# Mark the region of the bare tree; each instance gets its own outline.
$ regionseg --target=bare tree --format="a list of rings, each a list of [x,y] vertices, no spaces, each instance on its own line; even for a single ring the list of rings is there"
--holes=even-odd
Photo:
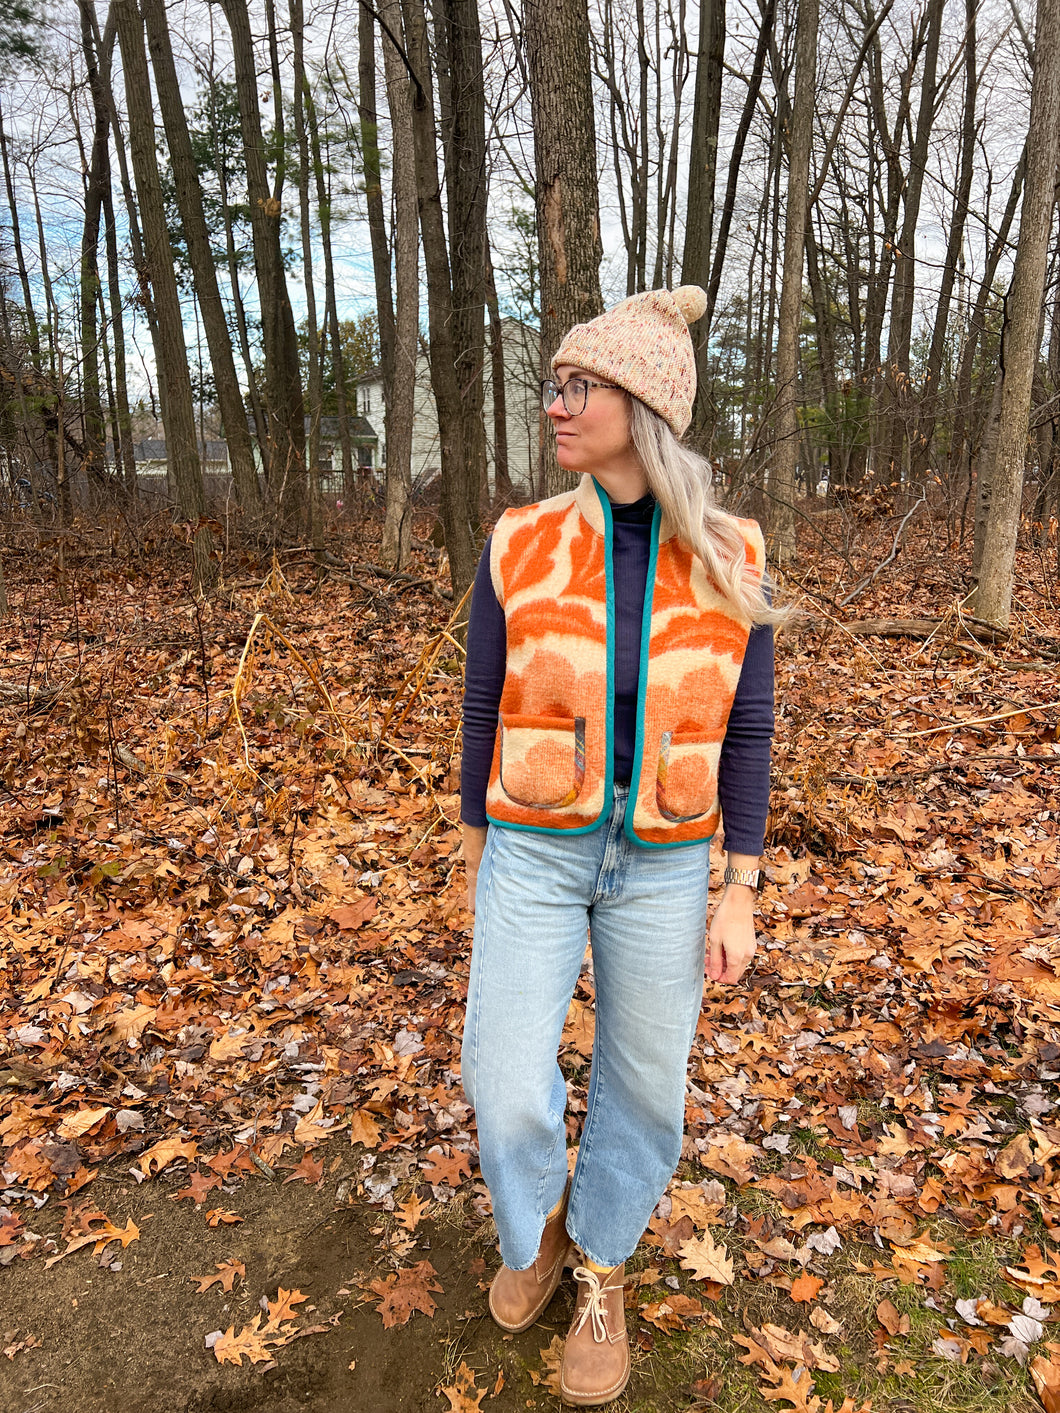
[[[999,424],[991,483],[991,501],[978,580],[970,601],[973,613],[988,623],[1007,629],[1010,618],[1015,552],[1020,519],[1033,379],[1040,350],[1042,301],[1056,193],[1055,181],[1060,137],[1060,0],[1038,0],[1034,50],[1034,63],[1027,157],[1027,170],[1016,255],[1008,300],[1004,333]]]
[[[797,408],[798,336],[802,310],[804,250],[812,134],[819,10],[817,0],[800,0],[796,32],[795,87],[791,110],[782,292],[778,324],[774,421],[776,442],[769,479],[771,552],[781,565],[790,562],[796,554],[794,505],[799,444]]]
[[[213,579],[210,531],[204,524],[205,496],[197,445],[191,387],[181,310],[162,196],[142,17],[134,0],[113,0],[124,72],[131,155],[144,234],[146,256],[159,326],[159,347],[167,390],[165,417],[168,462],[173,474],[178,517],[192,526],[195,588],[200,590]]]
[[[542,375],[566,330],[603,312],[599,273],[602,256],[598,202],[595,126],[591,85],[586,0],[524,0],[522,15],[523,34],[529,77],[533,120],[541,298]],[[549,495],[568,488],[573,481],[550,454],[545,464],[544,487]]]
[[[219,287],[187,120],[181,96],[163,0],[141,0],[146,26],[158,100],[172,167],[175,194],[186,241],[195,291],[203,321],[237,499],[247,511],[260,507],[260,492],[247,420],[238,380],[229,330]]]

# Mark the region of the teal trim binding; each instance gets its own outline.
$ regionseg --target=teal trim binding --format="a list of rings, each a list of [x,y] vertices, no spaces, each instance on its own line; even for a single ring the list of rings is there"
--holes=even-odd
[[[604,798],[598,816],[589,824],[572,828],[567,828],[515,823],[496,819],[487,812],[487,820],[499,827],[512,830],[561,836],[586,834],[599,828],[609,815],[613,799],[614,663],[615,616],[613,572],[613,521],[609,499],[594,477],[593,484],[602,508],[604,524],[606,605],[606,721]],[[657,506],[653,523],[653,538],[657,543],[657,529],[660,512]],[[654,574],[654,552],[648,576]]]
[[[657,842],[644,840],[634,831],[633,824],[643,761],[646,690],[649,664],[651,627],[662,507],[657,503],[653,514],[650,551],[643,607],[640,652],[637,705],[637,722],[635,750],[629,796],[627,801],[624,831],[631,842],[644,849],[664,850],[691,846],[709,841],[713,836],[707,836],[703,839]]]

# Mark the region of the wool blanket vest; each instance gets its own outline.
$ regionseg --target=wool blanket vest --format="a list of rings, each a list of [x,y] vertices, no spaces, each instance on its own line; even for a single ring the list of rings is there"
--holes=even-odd
[[[614,612],[611,511],[607,495],[588,474],[575,491],[503,513],[493,534],[490,566],[493,586],[506,618],[507,661],[486,805],[488,818],[497,824],[540,832],[589,832],[606,819],[612,801]],[[643,847],[671,847],[710,839],[718,825],[717,765],[751,629],[733,613],[695,555],[678,538],[657,505],[653,521],[642,625],[636,747],[624,832]],[[747,562],[761,578],[765,563],[763,536],[755,521],[740,520]]]

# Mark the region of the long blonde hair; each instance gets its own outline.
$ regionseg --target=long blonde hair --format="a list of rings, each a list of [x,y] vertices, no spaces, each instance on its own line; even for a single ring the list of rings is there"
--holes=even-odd
[[[790,617],[790,609],[774,607],[766,593],[768,581],[760,580],[746,561],[744,537],[735,518],[715,504],[712,487],[713,472],[709,461],[679,441],[666,421],[639,399],[628,394],[630,409],[630,438],[654,496],[675,527],[679,538],[695,553],[733,611],[741,619],[752,624],[779,623]]]

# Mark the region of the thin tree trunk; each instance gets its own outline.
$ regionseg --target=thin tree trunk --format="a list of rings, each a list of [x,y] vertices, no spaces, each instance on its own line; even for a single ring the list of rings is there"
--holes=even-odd
[[[296,332],[286,281],[280,237],[281,204],[278,194],[269,188],[258,98],[258,83],[246,0],[220,0],[231,33],[236,84],[247,173],[247,188],[263,338],[268,432],[266,462],[273,511],[280,517],[299,505],[305,492],[305,427]],[[282,178],[281,163],[277,164],[277,187]]]
[[[711,256],[714,228],[715,193],[726,26],[725,0],[705,0],[700,9],[698,50],[689,164],[685,238],[680,282],[709,288],[711,281]],[[709,315],[697,325],[693,337],[696,353],[698,387],[689,438],[704,454],[709,448],[712,418],[708,389],[710,352]]]
[[[529,76],[534,139],[541,301],[542,377],[563,336],[574,324],[588,321],[604,311],[599,276],[602,253],[599,216],[595,133],[588,34],[589,20],[585,0],[523,0],[523,33]],[[543,478],[548,495],[570,488],[574,478],[559,467],[549,440]]]
[[[490,327],[491,381],[494,439],[494,498],[497,503],[506,506],[512,504],[513,490],[509,467],[506,376],[504,358],[503,331],[495,282],[493,264],[487,246],[487,303]]]
[[[99,238],[104,189],[110,185],[109,154],[109,112],[99,65],[108,67],[113,41],[113,19],[109,18],[102,46],[97,54],[90,14],[93,0],[79,0],[82,46],[93,110],[93,136],[85,183],[85,211],[82,232],[79,287],[80,305],[84,465],[87,476],[99,488],[105,488],[105,429],[99,375],[99,327],[97,317],[101,283],[98,261]]]
[[[22,241],[18,206],[15,196],[2,110],[0,107],[0,155],[2,161],[12,229],[12,240],[23,297],[23,306],[26,314],[31,358],[35,369],[41,372],[41,358],[39,332],[32,295],[32,291]]]
[[[977,129],[976,111],[978,95],[977,38],[976,22],[980,0],[965,0],[965,90],[962,119],[960,164],[939,294],[920,403],[922,414],[913,462],[914,480],[921,478],[929,462],[938,412],[939,386],[944,356],[952,295],[964,239],[974,172]]]
[[[888,480],[901,480],[908,431],[910,379],[910,359],[916,275],[916,240],[929,144],[937,101],[937,67],[945,0],[929,0],[923,21],[925,32],[923,69],[915,135],[909,155],[903,193],[903,219],[898,241],[899,258],[895,264],[888,337],[888,345],[883,395],[883,428],[884,474]]]
[[[210,530],[201,524],[205,513],[205,496],[197,445],[191,385],[172,247],[169,241],[159,175],[153,113],[142,18],[134,0],[113,0],[123,64],[130,134],[130,147],[146,247],[147,266],[155,299],[167,393],[165,423],[168,466],[172,469],[179,519],[192,524],[195,590],[200,591],[213,579]]]
[[[478,0],[436,0],[437,12],[445,31],[451,86],[451,104],[448,118],[446,183],[453,300],[453,336],[455,341],[468,496],[467,517],[477,533],[484,503],[488,502],[486,440],[483,414],[484,396],[486,274],[486,216],[488,189],[486,165],[485,96]]]
[[[293,44],[293,72],[294,94],[293,117],[298,154],[298,188],[308,351],[308,387],[309,433],[307,454],[309,487],[309,534],[318,566],[324,563],[323,508],[320,473],[321,420],[323,409],[323,374],[313,269],[313,233],[310,211],[310,158],[305,106],[308,89],[304,58],[304,16],[302,0],[289,0],[290,25]]]
[[[351,503],[355,490],[353,456],[349,420],[348,397],[345,359],[338,317],[335,273],[331,229],[331,204],[323,160],[315,101],[311,92],[306,91],[305,104],[316,187],[318,216],[325,271],[325,326],[329,333],[330,342],[329,351],[335,389],[344,494]]]
[[[732,220],[736,204],[736,193],[747,139],[760,95],[775,15],[776,0],[765,0],[755,54],[728,167],[725,197],[721,209],[721,220],[711,262],[706,313],[697,326],[697,335],[704,343],[708,341],[716,308]]]
[[[1060,131],[1060,0],[1038,0],[1026,180],[1005,330],[1000,413],[992,483],[991,503],[977,584],[971,596],[971,611],[987,622],[1006,629],[1010,620],[1014,565],[1028,440],[1029,416],[1033,379],[1039,351],[1040,323],[1048,250],[1056,199],[1055,184]]]
[[[416,174],[411,84],[403,62],[392,41],[383,34],[382,42],[392,139],[396,303],[393,370],[387,426],[386,506],[381,553],[384,566],[399,570],[407,560],[411,545],[411,465],[418,352],[419,290],[419,251]],[[380,13],[394,37],[403,36],[400,0],[380,0]]]
[[[221,298],[192,146],[172,51],[164,0],[142,0],[158,101],[170,155],[176,197],[184,231],[196,295],[203,320],[237,501],[247,511],[260,508],[260,494],[251,440],[237,375],[225,310]]]
[[[368,222],[376,296],[388,460],[390,455],[391,413],[395,371],[395,322],[390,251],[387,238],[381,179],[381,159],[378,140],[374,27],[371,9],[362,5],[359,15],[358,109]]]
[[[406,47],[414,75],[413,122],[419,215],[428,290],[431,378],[438,420],[441,458],[441,513],[454,600],[459,600],[472,583],[476,566],[475,534],[468,510],[470,498],[454,338],[452,287],[437,162],[438,141],[434,113],[426,23],[422,0],[402,0]]]
[[[782,565],[790,563],[796,555],[795,518],[796,473],[799,446],[797,408],[798,337],[802,308],[804,250],[812,134],[818,24],[818,0],[800,0],[796,34],[795,89],[792,103],[782,285],[776,352],[776,399],[774,415],[776,442],[770,476],[770,530],[774,557]]]

